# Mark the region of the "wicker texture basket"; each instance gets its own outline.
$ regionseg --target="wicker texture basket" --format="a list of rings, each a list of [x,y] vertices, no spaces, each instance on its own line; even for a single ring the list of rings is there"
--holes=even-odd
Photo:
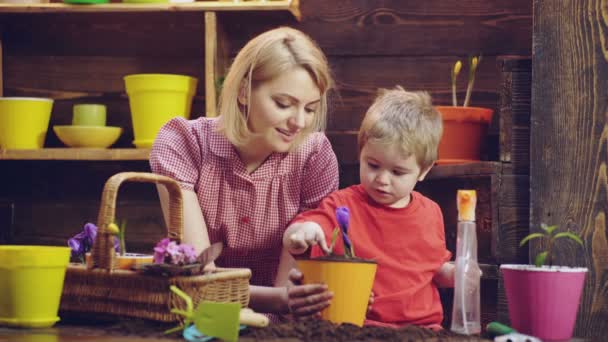
[[[179,320],[179,316],[169,312],[174,307],[185,309],[185,302],[169,290],[170,285],[175,285],[192,297],[195,305],[203,300],[222,302],[237,302],[246,308],[249,302],[249,281],[251,274],[250,269],[238,269],[218,268],[215,273],[203,275],[166,277],[140,274],[134,271],[114,269],[115,257],[113,236],[108,230],[108,225],[114,221],[117,195],[120,185],[126,181],[162,184],[168,189],[170,199],[168,237],[181,242],[183,231],[183,206],[181,190],[175,181],[167,177],[149,173],[124,172],[112,176],[106,183],[103,190],[98,220],[98,231],[92,251],[92,261],[88,269],[83,265],[69,265],[66,274],[60,308],[61,312],[93,313],[108,316],[141,318],[164,322],[174,322]]]

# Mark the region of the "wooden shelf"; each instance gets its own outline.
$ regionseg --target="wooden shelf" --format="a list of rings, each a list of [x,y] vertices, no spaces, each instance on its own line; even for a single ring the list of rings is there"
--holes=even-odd
[[[167,3],[163,4],[153,3],[145,3],[141,4],[131,3],[116,3],[81,5],[76,5],[60,3],[20,4],[0,4],[0,13],[55,13],[59,12],[66,13],[95,12],[147,12],[180,11],[197,11],[202,12],[209,11],[213,12],[234,11],[287,11],[291,12],[293,16],[299,20],[301,16],[299,9],[299,0],[258,0],[256,1],[240,1],[236,2],[224,1],[200,1],[189,3]]]
[[[504,167],[503,163],[495,161],[479,161],[481,162],[476,162],[460,164],[455,164],[435,165],[431,170],[425,179],[439,179],[453,177],[477,175],[490,175],[500,173]]]
[[[149,159],[150,149],[123,148],[109,149],[83,148],[47,148],[43,149],[19,150],[0,150],[0,160],[72,160],[76,161],[83,160],[111,161],[128,160],[140,160],[144,161]]]

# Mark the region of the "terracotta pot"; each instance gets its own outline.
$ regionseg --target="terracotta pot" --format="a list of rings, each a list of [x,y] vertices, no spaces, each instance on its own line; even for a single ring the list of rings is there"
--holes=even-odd
[[[129,253],[125,253],[125,255],[121,255],[117,253],[116,256],[116,264],[115,268],[118,269],[129,270],[137,265],[148,263],[153,263],[153,256],[147,254]],[[86,262],[87,266],[90,263],[91,255],[90,253],[86,253]]]
[[[452,163],[476,161],[480,160],[481,145],[486,136],[488,126],[492,118],[493,110],[488,108],[472,107],[436,106],[436,108],[442,115],[444,128],[438,151],[438,164],[445,163]]]
[[[328,285],[328,290],[334,293],[330,306],[321,312],[321,317],[337,324],[344,323],[350,323],[361,327],[364,322],[377,266],[376,261],[359,259],[338,259],[334,257],[332,260],[324,259],[297,260],[297,266],[304,276],[304,283],[324,283]]]

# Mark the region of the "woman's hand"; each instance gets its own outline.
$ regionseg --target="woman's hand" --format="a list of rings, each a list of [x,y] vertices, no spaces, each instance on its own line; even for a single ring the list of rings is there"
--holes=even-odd
[[[302,273],[296,269],[291,269],[289,273],[289,283],[286,288],[285,302],[289,312],[295,319],[319,314],[321,313],[319,312],[329,306],[333,297],[333,293],[327,291],[327,285],[323,284],[313,284],[301,285],[303,277]]]
[[[283,236],[283,246],[291,253],[296,255],[304,253],[311,246],[318,244],[325,253],[329,253],[329,250],[323,230],[316,222],[299,222],[291,225],[287,228]]]

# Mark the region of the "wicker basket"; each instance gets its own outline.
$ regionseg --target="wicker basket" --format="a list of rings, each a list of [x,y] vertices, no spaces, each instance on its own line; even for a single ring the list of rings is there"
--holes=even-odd
[[[252,272],[248,269],[234,269],[220,268],[212,274],[203,275],[166,277],[140,274],[134,271],[114,269],[115,259],[113,236],[108,230],[108,225],[114,221],[117,192],[121,184],[126,181],[155,183],[165,185],[169,193],[170,200],[168,237],[174,240],[181,241],[183,229],[183,207],[181,191],[178,184],[170,178],[150,173],[125,172],[114,175],[106,183],[103,190],[98,220],[98,233],[92,251],[92,261],[88,269],[83,265],[69,265],[66,274],[60,308],[63,313],[93,313],[102,316],[133,317],[165,322],[174,322],[179,320],[179,316],[169,312],[174,307],[185,309],[185,303],[168,288],[174,284],[191,296],[195,304],[203,300],[222,302],[239,302],[243,307],[247,307],[249,300],[249,280]]]

